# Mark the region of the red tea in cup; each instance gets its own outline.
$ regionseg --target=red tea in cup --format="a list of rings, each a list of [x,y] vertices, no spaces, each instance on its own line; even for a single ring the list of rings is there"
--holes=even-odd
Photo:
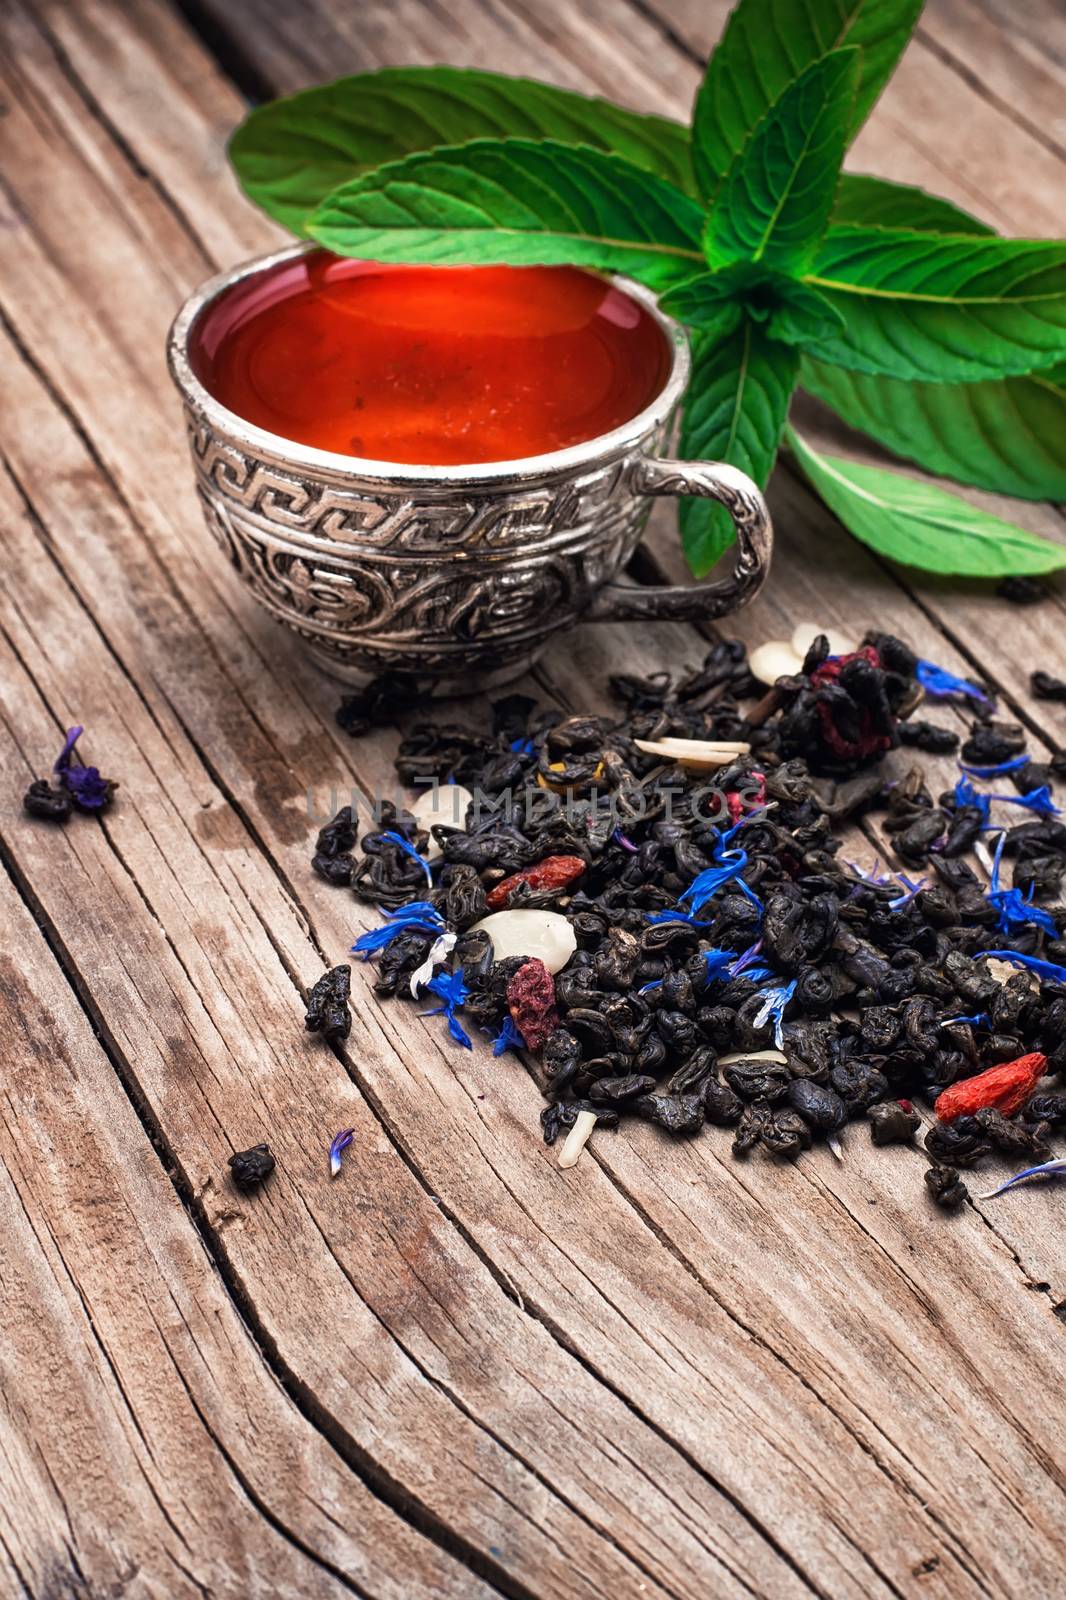
[[[643,305],[601,276],[571,267],[428,267],[353,261],[316,251],[235,284],[197,321],[190,340],[190,363],[203,386],[230,411],[275,435],[329,452],[404,465],[465,465],[540,455],[598,437],[630,421],[648,406],[666,382],[672,360],[662,331]]]

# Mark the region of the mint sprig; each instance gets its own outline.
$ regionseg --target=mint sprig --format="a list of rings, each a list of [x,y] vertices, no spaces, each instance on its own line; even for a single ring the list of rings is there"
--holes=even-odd
[[[856,537],[879,553],[904,564],[947,575],[993,578],[1017,574],[1040,574],[1066,567],[1066,549],[990,514],[931,484],[885,470],[819,454],[790,427],[786,433],[787,443],[803,473],[834,512]]]
[[[245,191],[279,221],[341,254],[386,260],[446,263],[568,263],[627,274],[650,286],[693,334],[693,372],[682,415],[680,447],[685,456],[728,460],[765,485],[777,454],[797,378],[844,418],[902,456],[962,481],[1031,498],[1066,496],[1066,244],[1003,239],[952,203],[909,186],[840,171],[845,152],[897,63],[921,8],[921,0],[740,0],[709,63],[691,127],[528,80],[442,67],[389,69],[340,80],[255,110],[232,138],[230,154]],[[792,451],[813,484],[851,530],[887,555],[940,572],[999,574],[1051,569],[1057,548],[916,480],[823,457],[793,438]],[[683,543],[694,572],[708,571],[733,535],[712,503],[692,500],[681,506]]]

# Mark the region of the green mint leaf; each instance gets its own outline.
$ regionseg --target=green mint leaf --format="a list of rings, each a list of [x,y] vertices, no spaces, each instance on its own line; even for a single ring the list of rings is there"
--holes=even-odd
[[[253,110],[232,136],[228,153],[242,187],[253,201],[292,232],[303,233],[308,216],[334,189],[372,169],[419,151],[461,144],[480,137],[546,138],[608,150],[694,193],[688,128],[665,118],[631,112],[607,102],[529,80],[489,72],[441,67],[403,67],[365,73],[297,93]]]
[[[728,169],[708,218],[704,239],[705,255],[712,268],[747,259],[797,276],[812,264],[831,212],[855,94],[860,60],[859,51],[838,50],[812,65],[770,107]]]
[[[923,0],[739,0],[711,59],[694,107],[692,158],[700,194],[712,201],[733,160],[770,105],[814,62],[841,46],[856,46],[863,50],[859,84],[850,120],[849,139],[854,137],[894,69],[920,13]]]
[[[843,329],[843,319],[825,297],[802,282],[775,271],[747,262],[738,262],[714,272],[698,274],[660,296],[660,308],[694,328],[723,337],[738,324],[742,316],[763,326],[769,338],[798,346],[826,339]]]
[[[832,219],[834,226],[852,224],[953,234],[992,235],[996,231],[953,204],[920,188],[862,174],[842,173]]]
[[[725,273],[701,273],[677,285],[659,297],[660,309],[679,320],[689,327],[722,339],[739,325],[745,309],[733,283],[725,281]]]
[[[798,354],[784,346],[770,341],[759,326],[746,321],[723,342],[698,333],[693,340],[693,372],[683,409],[679,448],[684,459],[725,461],[748,473],[761,487],[767,483],[776,455],[798,369]],[[705,500],[687,498],[681,501],[680,515],[684,552],[694,576],[704,577],[735,538],[731,522],[723,508]]]
[[[798,348],[818,344],[834,336],[843,326],[843,317],[825,296],[801,282],[792,280],[781,286],[779,303],[768,319],[767,330],[770,337]]]
[[[1066,242],[1009,240],[996,237],[951,237],[912,231],[849,226],[829,230],[807,283],[820,290],[845,317],[845,332],[817,346],[818,358],[858,371],[914,380],[946,383],[976,381],[1039,370],[1066,358]]]
[[[339,254],[393,262],[543,264],[568,263],[626,273],[659,290],[690,275],[703,258],[698,244],[704,214],[698,203],[663,180],[617,157],[587,148],[514,139],[485,140],[411,156],[339,187],[316,209],[307,226],[310,237]]]
[[[806,358],[801,365],[801,383],[849,424],[864,431],[895,453],[929,470],[986,489],[1032,500],[1066,500],[1066,367],[976,384],[921,384],[851,372]]]
[[[879,553],[903,564],[946,575],[994,578],[1011,575],[1042,573],[1066,567],[1066,546],[1060,546],[983,511],[940,488],[888,471],[818,454],[789,427],[785,436],[789,447],[807,478],[850,533]]]

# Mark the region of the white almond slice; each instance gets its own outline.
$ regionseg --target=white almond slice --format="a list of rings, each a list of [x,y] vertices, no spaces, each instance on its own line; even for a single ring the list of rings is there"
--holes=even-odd
[[[565,1169],[575,1166],[594,1128],[597,1118],[595,1112],[584,1110],[577,1114],[575,1121],[568,1133],[558,1156],[558,1166]]]
[[[828,640],[831,655],[844,655],[854,653],[858,644],[849,636],[839,631],[813,623],[800,623],[794,631],[791,640],[792,649],[803,659],[814,639],[820,634],[824,634]]]
[[[716,1065],[723,1067],[743,1062],[760,1061],[766,1061],[784,1065],[788,1064],[787,1058],[783,1052],[775,1049],[764,1049],[762,1050],[741,1051],[719,1057]]]
[[[568,919],[557,912],[535,909],[514,909],[492,913],[474,925],[470,932],[484,931],[492,941],[495,962],[513,957],[538,958],[552,974],[562,970],[576,950],[576,935]]]
[[[465,830],[467,809],[474,797],[463,785],[434,782],[422,792],[408,809],[422,828],[428,830],[438,824],[449,827]],[[442,852],[431,834],[426,858],[432,865],[442,859]]]
[[[474,796],[460,784],[434,783],[425,789],[408,809],[425,829],[438,824],[459,829],[465,829],[466,814]]]
[[[677,750],[682,753],[701,752],[707,750],[718,752],[733,752],[739,754],[748,753],[751,744],[740,740],[693,740],[675,736],[665,736],[657,743]]]
[[[793,677],[802,670],[803,656],[798,654],[787,641],[771,640],[757,647],[749,654],[748,665],[752,675],[762,683],[772,685],[781,677]]]
[[[679,764],[693,771],[700,772],[712,771],[733,764],[737,758],[750,752],[750,744],[741,742],[723,742],[688,740],[669,738],[660,741],[634,740],[636,747],[644,752]]]

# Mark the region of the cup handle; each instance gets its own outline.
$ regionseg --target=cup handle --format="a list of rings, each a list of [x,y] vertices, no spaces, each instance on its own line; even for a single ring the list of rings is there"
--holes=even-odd
[[[738,553],[731,577],[710,585],[652,586],[610,583],[600,587],[582,620],[603,621],[709,620],[737,610],[755,598],[768,574],[772,548],[772,524],[767,504],[756,484],[745,474],[726,463],[698,462],[639,456],[630,471],[630,487],[641,495],[692,495],[713,499],[725,507],[737,529]]]

